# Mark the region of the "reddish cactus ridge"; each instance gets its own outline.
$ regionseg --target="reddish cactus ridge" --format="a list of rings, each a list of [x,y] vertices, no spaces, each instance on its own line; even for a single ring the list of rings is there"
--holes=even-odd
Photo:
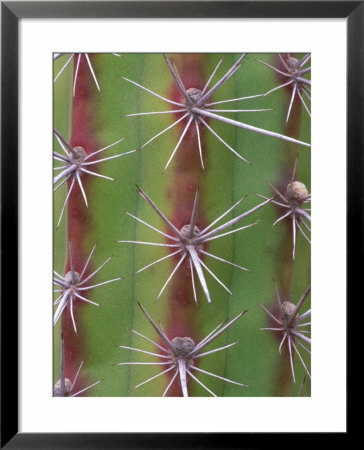
[[[75,94],[73,99],[71,135],[70,143],[72,147],[82,146],[88,155],[100,147],[95,137],[93,109],[94,96],[98,94],[85,57],[81,57],[79,66]],[[91,216],[78,186],[71,193],[68,203],[68,218],[67,231],[72,247],[74,266],[75,271],[81,273],[91,248],[84,249],[84,237],[90,225]],[[86,359],[85,354],[85,345],[81,309],[89,306],[84,302],[78,299],[73,306],[75,320],[77,324],[78,334],[73,330],[69,304],[62,315],[62,329],[64,338],[65,360],[65,377],[73,380],[82,360]],[[85,387],[87,382],[84,378],[81,371],[74,389],[74,393]],[[82,177],[82,183],[87,196],[88,181],[92,178],[83,172]],[[70,256],[68,252],[66,274],[70,269]],[[92,260],[86,272],[92,271]],[[79,57],[75,54],[74,61]]]

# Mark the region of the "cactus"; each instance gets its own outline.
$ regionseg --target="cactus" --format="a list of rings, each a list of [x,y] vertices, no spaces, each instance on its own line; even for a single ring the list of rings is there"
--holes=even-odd
[[[54,396],[309,396],[310,392],[309,322],[304,319],[310,315],[310,211],[307,204],[310,200],[310,54],[226,54],[88,54],[54,54],[54,156],[55,180],[54,207]]]

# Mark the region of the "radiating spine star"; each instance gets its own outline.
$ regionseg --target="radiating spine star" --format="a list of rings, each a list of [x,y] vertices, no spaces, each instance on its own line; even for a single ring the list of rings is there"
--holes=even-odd
[[[282,220],[290,218],[292,222],[293,248],[292,253],[293,260],[295,260],[296,238],[297,231],[298,229],[310,245],[311,243],[310,239],[306,233],[311,233],[311,229],[307,222],[311,222],[311,217],[309,213],[312,210],[301,206],[311,201],[311,196],[308,192],[306,186],[302,183],[295,180],[296,176],[296,167],[297,159],[296,159],[290,183],[287,186],[285,195],[279,192],[277,188],[267,181],[268,184],[281,200],[281,202],[274,200],[271,202],[285,209],[285,213],[274,222],[273,227]],[[266,199],[267,197],[260,195],[257,196]],[[305,232],[301,225],[302,224],[307,231]]]
[[[287,78],[289,80],[265,93],[265,96],[284,87],[292,86],[292,92],[289,106],[286,119],[286,122],[288,122],[291,112],[292,107],[296,94],[310,117],[311,117],[310,111],[303,97],[304,95],[310,103],[311,101],[311,81],[305,78],[304,75],[311,71],[311,67],[305,68],[303,67],[309,60],[312,54],[308,53],[300,60],[288,54],[286,59],[280,53],[279,55],[280,59],[286,71],[283,71],[261,60],[256,60],[261,63]]]
[[[177,377],[179,376],[183,396],[188,398],[188,376],[194,380],[213,396],[217,397],[214,393],[199,380],[192,372],[196,371],[224,381],[233,384],[245,387],[250,387],[248,386],[201,369],[195,365],[195,360],[202,357],[228,348],[238,343],[236,342],[205,352],[200,353],[204,348],[231,326],[248,311],[246,310],[239,314],[233,319],[225,325],[226,321],[222,322],[210,333],[201,341],[197,344],[189,337],[175,337],[170,340],[161,326],[157,325],[140,303],[137,303],[165,345],[161,345],[149,338],[134,330],[131,331],[151,343],[163,353],[154,353],[140,349],[124,346],[118,346],[121,348],[146,354],[160,358],[163,361],[157,362],[123,362],[115,364],[117,365],[154,365],[166,367],[162,372],[148,379],[134,387],[135,389],[163,375],[172,371],[173,375],[162,396],[165,397]]]
[[[57,227],[58,229],[60,223],[66,206],[76,181],[78,184],[83,196],[86,206],[88,207],[87,197],[83,186],[81,177],[86,174],[114,181],[114,179],[112,178],[89,170],[89,167],[95,164],[110,160],[136,152],[136,150],[132,150],[121,154],[100,159],[94,160],[92,158],[102,152],[122,142],[126,138],[123,138],[109,145],[91,153],[88,155],[83,147],[80,146],[72,147],[68,141],[60,134],[58,130],[54,129],[54,132],[64,154],[53,151],[54,159],[63,163],[65,165],[54,167],[54,171],[61,171],[54,179],[55,191],[68,181],[70,181],[70,186],[58,220]]]
[[[197,305],[194,271],[195,270],[208,302],[211,303],[211,299],[203,271],[204,269],[232,296],[231,292],[224,284],[207,266],[200,256],[205,255],[248,272],[248,269],[214,255],[204,250],[203,245],[208,242],[228,235],[250,227],[257,224],[258,222],[241,227],[228,232],[220,233],[267,204],[272,200],[269,199],[212,230],[213,226],[229,213],[243,201],[245,197],[241,199],[221,215],[202,231],[196,225],[199,196],[199,190],[197,189],[191,215],[190,223],[183,226],[180,230],[170,221],[150,198],[141,188],[137,186],[138,192],[153,208],[174,235],[165,233],[144,221],[127,212],[125,213],[132,218],[162,235],[174,243],[158,243],[139,241],[116,241],[123,243],[131,243],[165,247],[175,251],[168,255],[157,260],[137,271],[138,273],[168,258],[179,255],[180,259],[160,291],[156,300],[158,300],[174,275],[185,260],[189,261],[194,298]]]
[[[310,373],[296,345],[297,344],[305,350],[306,352],[311,353],[309,349],[302,344],[301,340],[311,345],[311,339],[305,335],[309,332],[301,329],[312,324],[309,322],[301,323],[307,318],[311,316],[311,309],[300,315],[299,312],[304,302],[311,290],[311,286],[308,287],[296,305],[289,301],[282,302],[278,290],[276,283],[276,292],[279,308],[279,317],[277,318],[262,305],[260,304],[262,308],[278,325],[278,327],[268,328],[261,328],[261,330],[268,330],[282,332],[283,336],[279,347],[279,351],[281,354],[281,349],[285,341],[287,342],[288,349],[293,380],[295,383],[295,378],[293,358],[293,351],[295,351],[299,358],[308,376],[311,378]]]
[[[54,305],[58,305],[57,309],[54,315],[54,325],[55,325],[68,304],[75,333],[77,330],[73,309],[74,301],[79,300],[98,306],[100,305],[84,297],[83,292],[121,279],[121,277],[116,278],[93,285],[84,285],[110,261],[111,257],[110,257],[97,269],[85,278],[82,279],[86,272],[88,265],[95,250],[96,244],[93,248],[83,268],[81,274],[77,272],[74,267],[73,255],[71,243],[69,240],[69,249],[70,271],[63,277],[55,271],[53,281],[57,288],[54,292],[60,293],[59,297],[55,300]]]
[[[175,108],[170,110],[163,111],[145,112],[130,114],[124,117],[166,114],[180,114],[179,118],[165,129],[158,133],[141,146],[141,150],[155,139],[185,119],[187,122],[173,151],[163,170],[165,171],[171,162],[181,143],[190,127],[194,125],[196,129],[197,140],[202,168],[204,168],[200,130],[200,126],[206,127],[222,144],[243,161],[248,162],[219,135],[218,135],[206,121],[206,119],[214,119],[235,126],[261,134],[277,138],[309,147],[311,145],[301,141],[270,131],[237,121],[221,115],[220,113],[250,112],[269,111],[269,109],[257,109],[253,110],[233,109],[213,109],[216,105],[248,99],[262,97],[262,94],[225,100],[214,102],[208,101],[211,97],[240,67],[247,54],[243,54],[225,74],[209,90],[208,88],[222,61],[222,58],[217,65],[202,91],[194,87],[186,88],[173,61],[164,55],[165,60],[177,87],[184,99],[183,103],[174,101],[166,98],[143,86],[127,78],[121,77],[126,81],[162,100]]]

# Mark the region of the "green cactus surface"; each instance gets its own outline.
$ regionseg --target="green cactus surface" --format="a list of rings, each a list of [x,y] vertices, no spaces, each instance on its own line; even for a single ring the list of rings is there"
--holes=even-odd
[[[310,396],[310,294],[310,233],[309,228],[311,179],[309,54],[172,54],[106,54],[62,54],[54,56],[54,146],[56,177],[71,167],[68,156],[79,169],[78,175],[70,170],[56,181],[66,180],[54,193],[54,268],[56,274],[54,313],[62,311],[54,327],[54,377],[55,395],[122,396],[180,396],[184,395],[181,364],[187,366],[186,385],[189,396],[263,397],[278,396]],[[245,196],[244,200],[213,226],[211,231],[270,199],[258,209],[216,235],[247,227],[219,238],[204,241],[196,248],[186,240],[182,249],[178,236],[148,201],[149,198],[178,231],[190,223],[193,210],[197,213],[195,224],[200,232]],[[171,341],[177,337],[190,337],[196,345],[225,320],[230,321],[244,312],[242,316],[199,353],[206,353],[217,348],[221,350],[187,360],[178,349],[170,350],[162,333]],[[235,72],[201,106],[195,103],[195,88],[201,92],[221,59],[220,65],[206,89],[205,94],[238,62]],[[203,288],[189,245],[196,249],[211,301]],[[292,138],[288,140],[237,126],[237,122]],[[296,305],[306,294],[295,317],[287,315],[288,301]],[[91,253],[90,259],[77,287],[77,276],[66,287],[64,280],[76,272],[80,275]],[[174,268],[181,263],[157,301],[158,295]],[[181,118],[186,113],[185,118],[144,146],[149,140]],[[146,245],[119,241],[142,241],[163,245]],[[142,308],[162,331],[159,335]],[[163,257],[167,258],[139,272],[135,272]],[[214,114],[231,119],[231,123],[216,119]],[[191,97],[184,98],[179,82]],[[143,115],[136,114],[162,111],[168,113]],[[292,211],[296,211],[273,225],[279,218]],[[164,355],[158,357],[131,349]],[[254,96],[244,100],[222,101]],[[248,269],[243,270],[220,259]],[[158,364],[119,364],[145,362]],[[235,112],[240,109],[261,111]],[[68,390],[67,379],[74,385]],[[85,153],[75,153],[80,146]],[[165,348],[160,349],[146,338]],[[170,103],[152,93],[176,103]],[[198,208],[195,203],[198,191]]]

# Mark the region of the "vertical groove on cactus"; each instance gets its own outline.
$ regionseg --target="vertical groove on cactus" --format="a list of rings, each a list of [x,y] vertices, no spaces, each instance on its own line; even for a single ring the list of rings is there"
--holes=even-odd
[[[137,178],[136,180],[137,184],[140,183],[141,174],[142,170],[141,163],[142,165],[142,155],[140,152],[137,156],[138,160],[137,169]],[[137,249],[133,248],[132,255],[132,261],[131,270],[133,274],[137,271],[138,267],[136,257],[136,250]],[[135,189],[135,209],[133,212],[137,217],[140,209],[140,202],[141,200]],[[141,133],[141,119],[137,117],[136,124],[138,140],[138,148],[142,143],[140,139]],[[127,375],[127,391],[129,392],[134,386],[131,381],[131,370],[128,370]],[[136,293],[135,284],[136,280],[135,275],[133,275],[133,282],[131,288],[131,295],[133,299],[136,299]],[[143,54],[142,56],[141,67],[141,71],[140,75],[141,81],[144,77],[145,71],[145,59]],[[131,326],[134,330],[135,318],[135,310],[133,307],[131,311],[131,316],[130,320]],[[128,333],[128,345],[133,347],[134,343],[134,337],[135,337],[132,333]],[[140,107],[141,99],[141,95],[140,91],[135,93],[137,100],[135,103]],[[136,228],[134,228],[132,239],[136,241]],[[128,359],[130,362],[133,355],[131,351],[129,351]]]

